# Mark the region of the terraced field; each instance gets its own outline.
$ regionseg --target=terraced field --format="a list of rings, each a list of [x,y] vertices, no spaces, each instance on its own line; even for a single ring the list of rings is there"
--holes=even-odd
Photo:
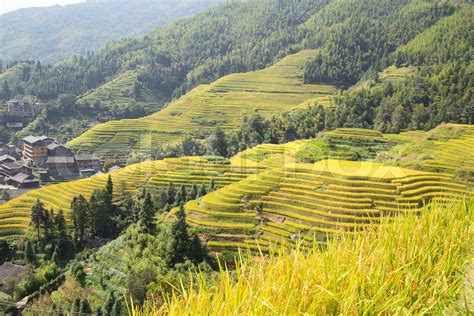
[[[398,80],[403,79],[407,77],[416,73],[416,67],[400,67],[390,66],[379,73],[379,78],[382,80]]]
[[[93,105],[97,102],[109,108],[116,107],[130,107],[130,105],[134,104],[143,106],[149,113],[156,112],[164,106],[166,101],[166,97],[159,95],[144,87],[140,88],[139,99],[135,98],[135,94],[133,88],[137,79],[136,71],[127,71],[122,74],[113,80],[110,81],[98,88],[90,91],[78,98],[78,102],[87,103]]]
[[[396,138],[409,141],[404,144],[395,147],[387,153],[387,163],[396,164],[413,168],[450,174],[454,174],[459,179],[467,182],[469,186],[474,187],[474,125],[444,124],[428,132],[408,132],[395,136],[389,136],[393,139]]]
[[[94,127],[79,137],[71,141],[69,145],[77,150],[93,152],[103,157],[114,157],[122,159],[132,150],[144,152],[150,151],[153,147],[178,140],[186,133],[195,132],[203,133],[213,130],[217,125],[226,129],[236,128],[242,121],[243,117],[258,113],[266,117],[294,108],[307,100],[332,95],[337,91],[334,86],[303,84],[303,73],[306,62],[314,55],[314,51],[308,50],[287,57],[275,65],[263,70],[253,72],[228,75],[209,85],[201,85],[155,114],[140,119],[113,121]]]
[[[209,184],[212,178],[217,186],[224,186],[238,181],[250,175],[262,172],[274,165],[276,161],[293,161],[297,151],[305,142],[301,141],[283,145],[262,145],[241,153],[230,160],[217,157],[193,157],[173,158],[150,162],[145,162],[129,166],[115,172],[111,173],[115,190],[118,190],[120,186],[131,192],[137,191],[142,185],[151,188],[167,186],[170,181],[177,185]],[[31,209],[37,199],[41,199],[47,208],[62,209],[67,212],[73,197],[80,194],[89,197],[95,189],[105,187],[108,175],[103,175],[96,177],[48,186],[29,192],[0,206],[0,237],[21,234],[28,226]],[[259,161],[251,160],[253,156],[263,157]]]
[[[155,188],[167,186],[169,182],[179,185],[208,184],[212,178],[219,189],[187,204],[188,223],[207,236],[209,246],[216,251],[231,250],[244,246],[257,251],[258,247],[264,250],[272,243],[281,242],[291,246],[300,235],[308,246],[315,236],[322,241],[331,233],[342,231],[349,233],[356,233],[371,225],[377,224],[381,216],[392,216],[409,212],[417,212],[423,205],[434,199],[449,200],[472,196],[472,154],[470,150],[474,133],[474,127],[470,126],[447,124],[428,132],[417,131],[403,133],[399,135],[383,135],[376,131],[344,128],[325,133],[317,139],[298,141],[282,145],[263,144],[238,154],[230,159],[215,157],[194,157],[172,158],[129,166],[112,174],[116,190],[123,184],[128,191],[136,191],[142,186]],[[31,207],[39,197],[48,208],[68,210],[72,198],[78,194],[89,196],[94,189],[104,186],[107,179],[106,175],[98,177],[45,187],[31,192],[0,206],[0,236],[12,237],[27,230]],[[437,157],[446,163],[442,165],[433,165]],[[412,167],[393,166],[403,163]],[[383,160],[388,155],[395,159]],[[444,167],[451,162],[453,168]]]
[[[29,192],[0,206],[0,237],[20,234],[27,229],[30,220],[31,208],[37,199],[41,199],[47,208],[60,209],[68,211],[73,197],[80,194],[89,197],[95,189],[104,187],[107,180],[107,174],[95,177],[43,187]],[[126,184],[126,188],[131,191],[135,189],[140,185],[146,183],[150,176],[155,174],[153,162],[148,162],[137,165],[133,165],[117,171],[112,174],[113,180],[115,184],[122,182]],[[117,190],[118,185],[114,186]]]
[[[315,236],[322,241],[326,238],[327,234],[342,231],[353,233],[378,223],[381,216],[393,216],[401,213],[416,212],[425,204],[433,199],[446,200],[456,199],[473,195],[464,184],[454,183],[452,175],[440,174],[384,165],[368,161],[360,162],[337,160],[324,160],[314,164],[293,163],[258,174],[208,194],[199,201],[191,201],[185,206],[188,213],[188,222],[192,225],[205,229],[209,239],[208,243],[211,248],[219,250],[250,247],[255,249],[256,237],[261,246],[265,247],[271,243],[280,242],[291,245],[300,236],[308,246]]]

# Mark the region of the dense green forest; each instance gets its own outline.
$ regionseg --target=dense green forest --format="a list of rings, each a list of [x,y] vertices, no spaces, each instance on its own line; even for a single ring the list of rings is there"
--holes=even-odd
[[[24,133],[45,132],[72,136],[84,131],[97,116],[107,116],[111,118],[133,118],[158,110],[166,101],[180,96],[199,84],[211,82],[226,74],[264,68],[284,56],[304,48],[320,48],[320,54],[307,65],[305,77],[307,82],[328,82],[335,83],[344,88],[371,77],[377,72],[392,64],[420,64],[413,61],[414,56],[421,56],[421,52],[415,52],[409,57],[408,51],[414,51],[413,46],[401,47],[441,19],[459,11],[471,12],[471,6],[460,1],[435,1],[413,0],[383,1],[344,1],[340,0],[298,1],[239,1],[235,0],[207,10],[194,16],[157,29],[143,37],[133,38],[110,43],[98,53],[73,58],[53,66],[47,66],[34,62],[11,65],[0,77],[3,87],[2,98],[26,95],[33,95],[49,104],[41,116]],[[463,51],[467,60],[470,56],[466,50],[471,34],[465,27],[456,33],[456,38],[447,39],[455,49],[449,51],[452,57],[460,55],[455,51]],[[432,80],[437,80],[434,73],[449,77],[450,69],[464,69],[455,74],[465,86],[468,82],[469,68],[464,63],[440,69],[422,70],[431,73]],[[67,106],[76,110],[62,110],[61,94],[68,94],[77,96],[76,103]],[[100,86],[100,98],[81,98],[84,94],[88,95]],[[452,33],[440,31],[430,32],[440,32],[447,36]],[[457,37],[464,37],[464,42],[457,41]],[[129,96],[118,102],[124,93]],[[463,16],[461,21],[469,20],[469,16]],[[426,34],[425,42],[433,35]],[[104,94],[110,100],[104,103]],[[456,117],[456,109],[450,117]],[[449,105],[459,108],[463,105]],[[433,55],[428,51],[423,54]]]
[[[43,8],[30,8],[8,13],[0,16],[2,44],[0,48],[0,60],[7,64],[15,60],[40,60],[44,63],[51,64],[78,55],[84,55],[92,51],[96,51],[110,41],[126,37],[144,34],[159,26],[172,22],[179,18],[190,15],[220,2],[220,0],[186,0],[164,1],[133,0],[129,1],[121,0],[89,1],[77,4],[64,6],[55,6]]]

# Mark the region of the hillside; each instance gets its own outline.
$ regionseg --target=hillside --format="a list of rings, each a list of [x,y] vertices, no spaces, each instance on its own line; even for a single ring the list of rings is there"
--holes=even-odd
[[[188,16],[221,2],[217,0],[196,1],[192,0],[166,1],[157,1],[135,0],[131,1],[117,0],[108,0],[106,1],[90,1],[64,6],[55,6],[44,8],[33,8],[23,9],[1,15],[0,19],[2,44],[0,48],[0,59],[5,65],[15,60],[39,60],[46,64],[52,64],[77,55],[84,55],[97,51],[111,41],[144,34],[159,26],[167,24],[183,17]]]
[[[374,71],[381,71],[392,63],[391,54],[400,46],[405,44],[444,17],[451,15],[459,9],[461,1],[450,2],[414,1],[379,1],[375,3],[359,0],[348,6],[341,0],[299,1],[272,1],[231,1],[188,18],[157,29],[144,36],[111,43],[97,54],[84,56],[67,60],[53,67],[43,67],[39,70],[31,64],[23,64],[27,69],[21,79],[8,82],[11,96],[33,95],[56,106],[61,106],[57,99],[60,94],[68,93],[77,96],[93,93],[91,91],[132,71],[136,80],[131,80],[118,91],[107,89],[107,85],[100,89],[107,92],[109,103],[119,102],[117,108],[94,106],[85,100],[84,104],[78,103],[79,113],[72,113],[61,119],[43,116],[28,127],[27,133],[45,133],[45,128],[51,134],[75,136],[83,132],[96,116],[106,116],[116,119],[138,117],[132,110],[139,96],[124,101],[123,91],[152,90],[147,95],[160,96],[155,100],[149,99],[146,103],[157,104],[179,97],[199,85],[210,83],[227,74],[257,70],[270,66],[285,56],[306,49],[319,49],[320,56],[342,56],[336,61],[331,61],[331,66],[325,70],[338,77],[331,81],[346,87]],[[313,61],[305,66],[305,81],[317,83],[326,82],[326,78],[317,78]],[[335,39],[348,35],[343,41],[350,44],[350,56],[365,56],[355,64]],[[370,44],[364,42],[363,38],[372,38],[365,33],[366,28],[376,34]],[[375,6],[379,9],[372,12],[366,9]],[[351,80],[344,79],[344,74],[350,74]],[[372,18],[378,20],[375,26],[370,22]],[[355,73],[351,71],[352,66],[358,69]],[[0,85],[4,81],[0,74]],[[329,48],[337,50],[328,53]],[[390,17],[385,20],[379,16]]]
[[[27,301],[23,314],[85,315],[248,314],[471,314],[469,294],[463,293],[464,279],[472,278],[472,271],[466,270],[472,257],[472,212],[474,193],[474,128],[472,46],[474,4],[465,0],[230,0],[139,36],[111,42],[97,53],[74,57],[53,65],[30,61],[13,64],[0,74],[0,100],[23,98],[41,102],[40,115],[24,130],[0,135],[15,142],[25,134],[45,134],[65,140],[75,153],[92,153],[104,158],[104,168],[113,172],[70,182],[46,185],[13,199],[0,189],[0,274],[10,279],[0,282],[0,313],[19,313],[14,302]],[[0,123],[10,122],[7,106],[0,109]],[[12,172],[16,164],[2,163],[0,173]],[[13,270],[23,271],[23,275],[8,277]],[[108,169],[121,161],[126,167]]]
[[[375,162],[355,162],[340,160],[322,160],[314,164],[302,163],[286,163],[283,167],[272,169],[223,188],[207,195],[200,201],[191,201],[185,206],[189,213],[188,220],[192,225],[205,228],[206,233],[209,237],[208,245],[214,249],[235,249],[239,247],[245,248],[253,243],[255,230],[262,246],[275,242],[294,243],[288,237],[296,235],[310,242],[315,234],[319,240],[324,241],[327,233],[335,233],[341,231],[355,232],[376,224],[383,217],[409,213],[417,213],[426,202],[433,200],[446,200],[472,196],[472,191],[465,184],[456,182],[452,173],[443,174],[381,165]],[[349,130],[339,131],[340,136],[334,144],[334,136],[328,135],[326,141],[344,148],[350,143],[358,142],[354,147],[363,147],[366,139],[373,147],[374,141],[369,131]],[[337,149],[332,152],[335,158],[341,157]],[[232,234],[240,233],[245,235],[238,237]],[[308,147],[303,147],[301,151],[306,151]],[[251,232],[249,236],[245,236],[246,232]]]
[[[398,135],[383,135],[377,132],[359,129],[340,129],[313,140],[298,141],[284,145],[261,145],[238,154],[229,160],[209,157],[191,157],[175,158],[132,165],[111,174],[117,194],[119,189],[135,193],[143,184],[151,189],[164,188],[171,182],[176,185],[192,186],[209,183],[212,178],[220,189],[186,205],[189,223],[204,231],[208,238],[208,245],[215,249],[233,249],[253,240],[258,236],[265,242],[283,239],[295,234],[307,235],[308,239],[315,233],[346,231],[356,231],[364,227],[378,222],[379,218],[389,215],[417,212],[423,204],[433,199],[453,199],[472,194],[472,172],[469,160],[459,166],[456,173],[449,169],[445,169],[438,173],[431,169],[429,163],[421,166],[417,157],[405,156],[405,165],[412,157],[411,169],[389,166],[397,162],[387,161],[388,165],[381,165],[372,159],[387,157],[387,150],[397,151],[399,147],[419,146],[420,142],[429,142],[437,136],[437,144],[443,148],[445,156],[459,155],[459,149],[466,152],[461,157],[472,155],[467,147],[461,149],[455,145],[461,137],[471,143],[473,134],[471,126],[449,125],[427,133],[419,132],[409,132]],[[107,179],[107,175],[45,187],[31,192],[0,206],[0,230],[2,236],[11,236],[22,232],[27,228],[31,209],[37,199],[41,199],[47,208],[68,210],[73,197],[80,193],[88,198],[94,189],[104,186]],[[255,211],[258,204],[264,208],[259,212]],[[298,200],[293,199],[295,194],[299,196]],[[353,161],[361,159],[369,161]]]
[[[317,315],[332,313],[344,315],[353,314],[399,314],[401,309],[408,314],[470,314],[472,310],[472,288],[469,280],[463,281],[463,271],[468,271],[471,260],[470,253],[474,239],[472,228],[474,204],[470,203],[449,205],[435,204],[425,208],[421,216],[408,216],[397,221],[388,221],[376,229],[368,229],[362,234],[355,236],[340,236],[323,248],[317,247],[305,250],[301,247],[289,252],[276,250],[269,258],[259,255],[247,257],[241,255],[237,260],[236,271],[223,267],[219,273],[219,278],[209,280],[204,272],[184,283],[184,290],[173,292],[163,305],[151,299],[147,300],[143,307],[136,306],[133,315],[240,314],[264,315],[271,314],[291,314],[295,313]]]
[[[303,84],[303,73],[306,62],[314,55],[315,51],[303,51],[297,54],[288,56],[273,66],[259,71],[226,76],[209,85],[201,85],[157,113],[150,116],[134,120],[113,121],[94,127],[79,137],[71,141],[69,145],[77,151],[83,150],[93,152],[104,157],[123,159],[132,151],[150,152],[153,147],[179,140],[187,133],[204,135],[213,130],[217,126],[229,130],[238,126],[244,117],[257,113],[267,117],[289,110],[307,100],[330,95],[336,93],[336,88],[332,86],[309,84]]]

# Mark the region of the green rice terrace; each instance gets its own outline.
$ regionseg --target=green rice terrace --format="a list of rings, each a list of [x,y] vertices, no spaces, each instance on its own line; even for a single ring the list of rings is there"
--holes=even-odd
[[[77,99],[78,101],[94,105],[97,101],[109,108],[114,107],[128,107],[132,104],[141,105],[150,113],[155,112],[164,106],[166,97],[157,94],[145,87],[141,87],[139,90],[139,95],[137,95],[138,91],[134,91],[137,80],[137,71],[127,71],[116,78],[108,82],[96,89],[91,90]]]
[[[266,117],[291,109],[310,99],[321,98],[326,98],[338,91],[334,86],[307,84],[302,83],[305,63],[314,56],[315,51],[307,50],[287,57],[270,67],[259,71],[228,75],[208,85],[201,85],[155,114],[143,118],[112,121],[96,126],[68,144],[76,150],[93,152],[103,157],[113,157],[125,160],[125,155],[131,151],[148,152],[154,146],[179,140],[186,133],[211,131],[216,125],[226,129],[236,128],[242,121],[243,117],[258,113]]]
[[[219,251],[248,247],[254,250],[259,247],[264,250],[273,242],[284,243],[290,246],[300,237],[309,245],[315,234],[319,240],[324,241],[328,233],[340,232],[355,233],[379,222],[381,217],[419,211],[426,204],[433,200],[445,201],[472,196],[472,146],[474,139],[474,126],[447,124],[428,132],[419,131],[402,133],[398,135],[385,135],[371,130],[342,128],[326,133],[315,139],[298,141],[282,145],[263,144],[240,153],[229,159],[218,157],[192,157],[172,158],[135,164],[112,173],[115,190],[124,190],[134,193],[144,186],[152,189],[166,186],[170,183],[187,186],[207,184],[213,179],[218,189],[197,200],[186,203],[187,222],[201,233],[212,250]],[[104,186],[107,180],[107,174],[86,179],[44,187],[27,193],[0,206],[0,236],[10,238],[24,232],[28,227],[31,208],[37,199],[41,199],[47,208],[69,210],[72,198],[79,194],[89,197],[93,190]],[[441,158],[446,162],[441,165],[434,163]],[[174,216],[172,211],[166,218]]]

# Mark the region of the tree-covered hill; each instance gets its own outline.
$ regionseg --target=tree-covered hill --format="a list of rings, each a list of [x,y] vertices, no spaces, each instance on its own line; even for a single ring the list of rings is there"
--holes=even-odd
[[[387,0],[380,1],[364,0],[351,1],[335,0],[293,0],[245,1],[233,0],[187,18],[157,29],[143,37],[137,37],[110,43],[100,52],[67,60],[52,67],[33,63],[16,65],[0,74],[0,84],[7,82],[11,96],[33,95],[51,103],[53,107],[62,107],[57,99],[60,94],[72,94],[78,96],[77,109],[100,109],[89,116],[105,115],[115,118],[123,118],[137,116],[136,112],[127,110],[137,106],[140,96],[131,94],[144,89],[149,97],[143,105],[151,111],[167,101],[182,95],[198,85],[212,82],[226,74],[261,69],[274,63],[283,57],[306,48],[319,48],[320,54],[306,66],[305,79],[309,83],[330,82],[345,87],[365,79],[397,62],[394,52],[443,19],[457,12],[471,10],[472,6],[465,1]],[[52,133],[64,130],[64,122],[52,122],[47,119],[29,127],[28,132],[41,132],[41,126],[49,126]],[[69,134],[78,134],[83,128],[69,128]],[[72,112],[66,121],[75,121],[78,116]],[[84,98],[84,95],[105,96],[105,98]],[[7,76],[14,69],[21,76]],[[120,105],[118,109],[111,110],[110,104]],[[121,82],[119,90],[111,82]],[[458,37],[466,38],[467,32],[462,32]],[[98,99],[104,104],[94,105]],[[130,95],[124,99],[123,93]]]
[[[1,15],[0,19],[2,44],[0,48],[0,58],[4,63],[16,60],[34,59],[47,63],[54,63],[76,55],[84,55],[92,51],[96,51],[110,41],[130,36],[141,35],[157,27],[174,21],[179,18],[190,15],[220,2],[220,0],[171,0],[160,1],[138,0],[116,0],[94,1],[89,1],[73,5],[23,9]]]

